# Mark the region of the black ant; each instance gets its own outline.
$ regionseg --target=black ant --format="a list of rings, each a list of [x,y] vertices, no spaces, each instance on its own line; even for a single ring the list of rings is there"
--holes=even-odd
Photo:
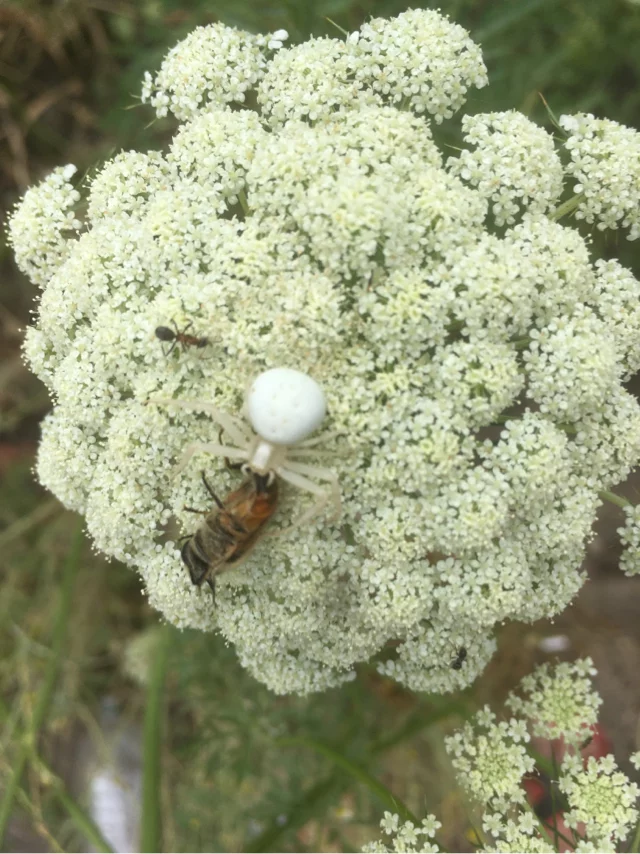
[[[456,670],[460,670],[466,660],[467,656],[467,651],[465,647],[461,647],[458,651],[455,658],[450,665],[452,669]]]
[[[198,348],[203,348],[209,344],[209,339],[206,337],[187,334],[188,329],[193,325],[191,320],[181,332],[174,319],[172,321],[175,331],[166,326],[160,326],[155,329],[155,336],[160,340],[164,342],[173,342],[164,356],[168,357],[176,346],[180,344],[184,351],[188,347],[192,346]]]

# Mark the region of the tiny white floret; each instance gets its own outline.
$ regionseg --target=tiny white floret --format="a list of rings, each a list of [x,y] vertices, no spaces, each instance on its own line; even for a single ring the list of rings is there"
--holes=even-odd
[[[290,368],[275,368],[260,374],[251,385],[247,398],[247,411],[249,420],[256,433],[263,438],[277,445],[295,445],[315,431],[321,424],[326,414],[326,402],[324,394],[318,383],[305,373]]]

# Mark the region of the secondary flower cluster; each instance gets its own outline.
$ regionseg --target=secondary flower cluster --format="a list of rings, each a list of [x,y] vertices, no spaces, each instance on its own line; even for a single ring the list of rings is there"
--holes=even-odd
[[[574,851],[614,851],[626,838],[640,816],[637,806],[640,789],[619,771],[612,755],[582,759],[580,746],[592,731],[601,699],[594,690],[588,677],[595,674],[591,659],[585,659],[569,664],[541,667],[521,682],[520,689],[523,697],[511,692],[506,703],[520,715],[507,721],[499,721],[487,707],[445,742],[459,783],[482,810],[482,852],[555,852],[554,835],[561,827],[574,837],[567,840]],[[561,826],[559,814],[550,819],[545,831],[526,802],[523,778],[533,772],[535,763],[526,748],[531,736],[553,741],[563,737],[561,756],[555,756],[559,764],[557,786],[567,800]],[[422,831],[409,822],[400,826],[398,816],[386,812],[380,827],[392,840],[392,848],[379,841],[362,848],[369,852],[404,851],[440,851],[436,844],[417,838],[424,832],[430,840],[441,825],[431,814],[424,821]]]
[[[73,183],[73,167],[64,167],[27,193],[11,220],[10,233],[20,267],[44,288],[36,324],[27,334],[26,357],[53,394],[54,411],[44,422],[38,476],[67,506],[83,513],[98,548],[139,570],[152,603],[175,625],[222,631],[255,676],[280,693],[321,690],[353,677],[355,665],[377,654],[381,670],[416,690],[449,691],[469,685],[492,656],[494,626],[508,618],[529,621],[560,612],[583,583],[579,567],[602,492],[620,482],[640,458],[640,406],[621,384],[640,366],[640,284],[614,260],[594,264],[579,232],[553,220],[561,179],[552,137],[514,112],[466,119],[465,132],[474,150],[446,160],[431,131],[487,80],[480,50],[461,28],[433,10],[413,10],[389,20],[374,19],[346,39],[317,39],[286,49],[284,32],[259,37],[217,24],[197,30],[172,50],[143,91],[161,116],[171,111],[181,122],[166,152],[122,152],[81,188]],[[213,509],[201,472],[222,496],[240,482],[219,457],[198,454],[177,479],[171,473],[189,442],[219,442],[219,428],[205,413],[148,402],[157,397],[211,402],[239,416],[248,381],[277,365],[305,371],[321,384],[330,403],[327,428],[339,436],[308,463],[329,466],[339,474],[344,515],[260,541],[247,561],[220,577],[216,599],[192,585],[175,543],[201,522],[188,508]],[[174,325],[208,341],[202,349],[178,344],[166,358],[154,329]],[[301,493],[285,484],[273,526],[285,528],[300,514]],[[468,652],[460,667],[451,667],[462,648]]]
[[[555,149],[553,138],[545,131],[516,111],[465,116],[462,120],[463,135],[466,143],[475,146],[474,150],[462,150],[458,157],[450,161],[451,171],[476,188],[491,202],[491,208],[497,225],[513,224],[524,208],[533,213],[545,213],[554,208],[562,193],[564,176],[560,158]]]
[[[629,229],[628,240],[634,240],[640,237],[640,133],[608,119],[596,119],[591,113],[560,117],[560,125],[569,136],[565,144],[572,158],[566,172],[577,181],[572,189],[582,197],[575,215],[589,223],[596,222],[599,230],[623,228]]]

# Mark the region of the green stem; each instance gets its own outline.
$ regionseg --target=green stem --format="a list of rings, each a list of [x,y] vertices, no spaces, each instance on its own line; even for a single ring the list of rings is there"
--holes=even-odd
[[[632,502],[622,496],[618,495],[615,493],[608,491],[600,491],[598,494],[603,501],[607,501],[621,508],[624,508],[628,506],[634,506]]]
[[[419,826],[419,821],[403,802],[366,770],[353,762],[327,745],[310,738],[302,737],[289,737],[291,738],[280,739],[278,743],[287,746],[302,746],[310,748],[327,758],[356,780],[367,787],[384,804],[401,817],[402,821],[411,821],[415,827]]]
[[[584,197],[582,193],[574,196],[563,203],[552,213],[549,215],[550,219],[556,221],[570,214],[577,208]]]
[[[146,700],[143,734],[143,764],[141,836],[140,852],[157,852],[162,850],[161,785],[162,725],[164,698],[164,689],[169,653],[170,629],[165,626],[161,630],[151,671]]]
[[[243,211],[245,217],[249,217],[251,214],[251,210],[249,206],[245,191],[241,190],[238,194],[238,199]]]
[[[559,834],[557,818],[556,786],[559,775],[555,751],[552,741],[551,744],[551,759],[553,771],[553,775],[549,783],[552,808],[553,819],[554,848],[557,852],[559,849]]]
[[[637,854],[637,852],[640,852],[640,821],[638,821],[636,827],[631,845],[629,851],[633,854]]]
[[[533,339],[531,337],[527,336],[520,339],[512,340],[510,343],[514,346],[516,350],[523,350],[528,347]]]
[[[28,758],[32,752],[47,715],[61,667],[76,577],[83,541],[82,530],[83,522],[79,521],[73,534],[63,571],[60,600],[54,625],[51,650],[52,654],[48,663],[44,681],[37,695],[33,715],[25,732],[0,807],[0,849],[2,848],[14,800],[20,788],[20,783]]]
[[[30,530],[41,525],[50,515],[62,509],[60,503],[54,498],[39,505],[27,515],[17,520],[3,531],[0,535],[0,549],[3,549],[12,541],[22,536]]]
[[[536,815],[534,808],[528,802],[524,802],[522,806],[532,815],[538,827],[543,838],[550,839],[552,834],[556,839],[555,846],[555,850],[558,851],[557,837],[561,839],[573,849],[573,842],[569,839],[557,829],[557,822],[555,828],[548,825]]]
[[[330,18],[328,16],[324,16],[325,20],[333,26],[346,38],[348,37],[349,33]]]
[[[539,820],[539,824],[546,830],[548,836],[552,833],[568,845],[571,849],[575,848],[575,842],[570,839],[564,834],[558,830],[557,826],[557,822],[554,822],[554,828],[544,822]],[[557,844],[555,849],[558,850]]]
[[[369,750],[372,755],[383,753],[402,742],[446,718],[453,715],[458,715],[463,718],[467,718],[470,714],[470,710],[463,700],[443,701],[434,711],[428,713],[421,707],[407,719],[392,735],[374,742]]]

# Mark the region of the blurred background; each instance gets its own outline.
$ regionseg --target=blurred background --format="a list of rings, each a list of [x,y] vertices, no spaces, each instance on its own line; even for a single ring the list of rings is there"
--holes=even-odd
[[[82,533],[82,520],[66,511],[34,481],[32,470],[41,420],[50,406],[46,391],[21,363],[21,338],[37,296],[34,288],[19,274],[3,241],[0,248],[0,771],[0,849],[11,851],[145,850],[188,851],[352,851],[378,835],[378,821],[388,805],[372,780],[399,796],[418,816],[434,811],[444,824],[441,838],[452,852],[474,849],[469,808],[455,786],[441,738],[481,703],[499,704],[509,689],[539,661],[592,655],[600,672],[596,683],[604,699],[601,738],[629,774],[628,753],[640,749],[640,578],[627,579],[618,571],[620,509],[604,508],[585,564],[590,578],[574,605],[553,624],[503,626],[499,634],[499,654],[479,682],[461,697],[411,695],[363,665],[354,683],[310,698],[276,697],[246,675],[220,638],[163,626],[147,606],[134,573],[93,553]],[[196,26],[217,20],[254,31],[289,30],[291,44],[313,35],[339,35],[327,17],[351,32],[369,17],[395,15],[411,6],[398,0],[216,0],[0,0],[0,188],[3,219],[24,190],[58,164],[75,163],[81,173],[122,149],[162,148],[173,130],[171,120],[156,121],[138,98],[143,71],[157,69],[166,50]],[[471,112],[516,108],[550,128],[540,92],[556,113],[587,111],[637,127],[640,116],[640,3],[635,0],[450,0],[441,8],[482,44],[491,86],[471,96]],[[639,248],[614,234],[599,240],[599,251],[640,272]],[[631,479],[619,492],[638,502],[640,481]]]

